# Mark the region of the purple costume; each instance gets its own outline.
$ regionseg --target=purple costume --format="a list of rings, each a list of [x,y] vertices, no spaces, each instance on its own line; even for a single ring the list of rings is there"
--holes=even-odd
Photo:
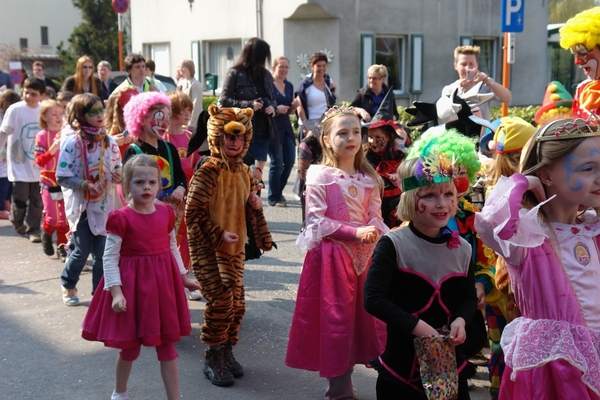
[[[537,216],[538,210],[543,203],[530,210],[520,209],[523,195],[528,190],[528,180],[522,175],[516,174],[509,178],[502,178],[495,187],[482,212],[476,214],[475,227],[484,243],[505,258],[517,303],[523,315],[505,327],[501,341],[505,354],[506,368],[500,389],[500,400],[600,399],[600,264],[598,246],[600,239],[600,223],[594,212],[585,212],[583,223],[572,225],[553,223],[549,225],[540,223]]]

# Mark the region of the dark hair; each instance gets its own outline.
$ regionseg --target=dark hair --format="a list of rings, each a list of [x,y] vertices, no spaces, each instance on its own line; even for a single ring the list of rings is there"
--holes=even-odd
[[[94,145],[93,137],[88,133],[82,130],[80,126],[85,126],[87,121],[85,117],[88,111],[97,103],[104,104],[98,96],[91,93],[84,93],[74,96],[67,109],[67,121],[72,128],[79,131],[79,134],[88,139],[90,143],[89,144],[88,149],[92,149]],[[108,136],[103,139],[108,146],[109,143]]]
[[[383,150],[382,157],[383,160],[393,160],[397,159],[402,156],[401,152],[394,152],[395,143],[395,139],[398,137],[393,127],[388,125],[383,125],[373,129],[378,129],[383,132],[387,139],[387,143],[385,149]],[[363,151],[366,153],[372,152],[371,147],[367,142],[363,147]]]
[[[41,95],[45,94],[46,90],[46,84],[43,80],[36,78],[28,78],[23,82],[23,87],[26,89],[30,89],[38,91]]]
[[[9,107],[11,105],[20,101],[21,101],[21,99],[19,95],[12,89],[5,89],[0,95],[0,111],[5,112]]]
[[[129,74],[134,64],[141,62],[147,63],[145,59],[142,55],[138,54],[130,54],[125,58],[124,63],[126,72]]]
[[[253,37],[247,41],[241,52],[240,56],[233,67],[234,68],[238,68],[242,67],[247,68],[253,71],[257,69],[265,69],[265,63],[270,62],[271,56],[270,47],[267,42],[257,37]]]
[[[145,59],[146,68],[150,70],[153,74],[155,71],[155,63],[152,59],[148,58]]]
[[[315,65],[317,62],[321,61],[325,61],[325,63],[328,63],[328,58],[326,54],[322,52],[315,52],[311,57],[311,66]]]

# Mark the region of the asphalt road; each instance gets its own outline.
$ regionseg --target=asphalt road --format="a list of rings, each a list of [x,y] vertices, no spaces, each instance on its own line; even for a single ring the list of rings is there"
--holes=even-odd
[[[59,276],[64,265],[58,260],[44,256],[40,244],[33,244],[14,232],[9,221],[0,220],[0,399],[69,399],[102,400],[109,399],[114,387],[114,366],[117,350],[106,348],[100,343],[84,341],[80,336],[80,327],[91,297],[91,273],[84,272],[78,285],[81,302],[79,307],[67,307],[62,304]],[[279,248],[246,264],[245,279],[247,310],[241,329],[240,342],[235,348],[236,357],[245,368],[245,375],[229,388],[214,387],[202,374],[203,345],[199,340],[199,331],[205,302],[189,302],[193,326],[192,336],[183,338],[177,345],[181,393],[183,399],[253,399],[322,399],[326,382],[317,373],[291,369],[284,365],[288,334],[295,302],[298,281],[304,254],[295,247],[295,240],[300,230],[301,210],[292,193],[293,174],[284,194],[289,203],[287,208],[269,207],[266,202],[266,190],[262,193],[266,217]],[[140,358],[135,362],[129,383],[130,399],[165,399],[156,352],[150,348],[143,348]],[[376,372],[358,365],[353,378],[360,400],[375,400]],[[470,392],[473,400],[488,400],[485,368],[481,368],[475,379],[476,388]]]

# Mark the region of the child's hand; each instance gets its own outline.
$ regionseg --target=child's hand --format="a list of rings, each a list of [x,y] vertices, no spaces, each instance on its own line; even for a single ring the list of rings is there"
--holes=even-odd
[[[540,180],[538,177],[530,175],[525,175],[526,179],[528,180],[529,184],[528,190],[532,192],[538,201],[539,202],[545,201],[546,199],[546,195],[544,189]]]
[[[424,321],[423,320],[419,320],[412,332],[412,334],[418,337],[422,336],[435,335],[439,335],[439,332],[432,327]]]
[[[257,210],[263,209],[262,208],[262,201],[260,197],[255,193],[257,192],[251,192],[248,202],[252,209]]]
[[[120,183],[121,181],[121,172],[120,168],[116,168],[118,169],[114,169],[111,173],[112,181],[114,183]]]
[[[127,303],[125,298],[122,293],[122,291],[118,291],[120,292],[112,294],[113,299],[112,304],[112,309],[117,313],[123,312],[127,311],[126,303]]]
[[[223,236],[223,242],[226,244],[231,245],[237,243],[239,239],[239,236],[236,234],[228,231],[224,231]]]
[[[97,185],[93,182],[88,182],[86,185],[85,189],[91,193],[100,194],[102,193],[102,187]]]
[[[477,305],[478,309],[483,309],[485,305],[485,288],[484,284],[480,282],[476,282],[475,285],[477,298],[478,300]]]
[[[183,286],[186,288],[191,291],[200,290],[202,289],[201,286],[198,281],[187,276],[187,274],[182,274],[182,278]]]
[[[460,345],[466,340],[465,321],[462,317],[458,317],[451,323],[450,328],[450,333],[449,335],[450,339],[450,343],[454,346]]]
[[[375,243],[379,239],[379,234],[375,226],[367,226],[358,228],[357,227],[356,236],[357,239],[361,240],[362,243],[367,244]]]
[[[182,187],[180,186],[176,188],[171,195],[172,198],[176,200],[181,201],[183,200],[185,193],[185,189]]]

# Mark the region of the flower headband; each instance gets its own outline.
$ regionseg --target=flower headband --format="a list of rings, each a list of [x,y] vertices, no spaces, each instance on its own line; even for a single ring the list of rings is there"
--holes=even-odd
[[[438,183],[451,182],[456,172],[455,162],[454,158],[450,159],[442,153],[433,153],[432,155],[426,156],[418,161],[416,167],[414,176],[407,177],[402,180],[402,191],[404,192]]]

